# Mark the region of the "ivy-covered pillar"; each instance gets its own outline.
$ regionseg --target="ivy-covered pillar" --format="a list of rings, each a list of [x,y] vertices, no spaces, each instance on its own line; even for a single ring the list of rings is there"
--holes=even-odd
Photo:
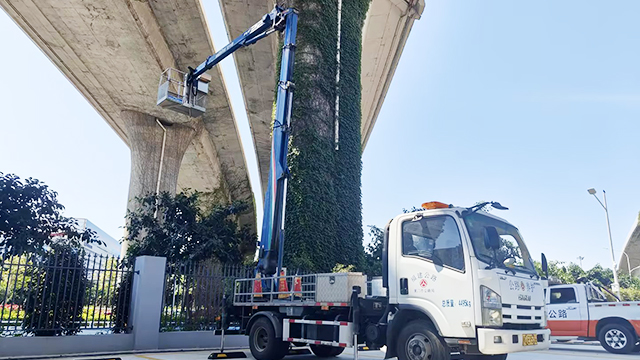
[[[370,0],[341,0],[340,73],[338,91],[339,99],[337,151],[335,153],[335,172],[336,196],[338,208],[337,229],[339,235],[337,247],[341,264],[359,264],[363,259],[363,249],[362,245],[363,235],[362,221],[361,178],[362,167],[361,156],[361,76],[362,30]]]
[[[361,172],[360,127],[361,116],[360,105],[361,90],[360,77],[360,63],[362,27],[368,6],[369,0],[330,0],[292,0],[287,3],[299,10],[299,18],[294,76],[295,88],[291,128],[290,152],[288,159],[291,172],[287,200],[284,264],[293,271],[299,268],[314,271],[330,271],[336,264],[359,265],[362,257]],[[338,63],[339,11],[341,20],[340,43],[341,59]],[[336,148],[336,127],[338,131],[339,139]],[[340,82],[335,82],[339,68]]]

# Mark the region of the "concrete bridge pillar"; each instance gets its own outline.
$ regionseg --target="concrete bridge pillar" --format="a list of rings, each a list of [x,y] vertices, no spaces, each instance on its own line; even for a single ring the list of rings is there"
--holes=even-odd
[[[168,192],[175,195],[179,171],[184,154],[197,132],[195,128],[186,124],[173,124],[165,122],[153,116],[135,111],[125,110],[121,112],[121,117],[125,124],[131,155],[131,166],[130,183],[127,210],[134,210],[138,205],[135,199],[153,193]],[[122,246],[122,255],[126,254],[127,245],[125,241]]]

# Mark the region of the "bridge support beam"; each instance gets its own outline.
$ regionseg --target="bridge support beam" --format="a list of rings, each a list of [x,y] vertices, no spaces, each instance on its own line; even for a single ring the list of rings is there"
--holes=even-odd
[[[135,199],[153,193],[167,192],[173,195],[176,191],[179,171],[183,157],[189,145],[196,135],[197,131],[194,127],[187,124],[173,124],[165,122],[153,116],[136,111],[124,110],[121,114],[121,118],[124,122],[131,154],[131,170],[127,210],[136,210],[138,205]],[[126,241],[122,244],[122,255],[126,254],[128,245]]]

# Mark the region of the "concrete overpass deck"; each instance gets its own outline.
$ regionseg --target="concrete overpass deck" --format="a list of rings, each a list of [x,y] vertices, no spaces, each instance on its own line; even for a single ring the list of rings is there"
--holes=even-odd
[[[182,158],[177,181],[178,188],[191,188],[230,200],[253,201],[243,150],[220,69],[216,67],[209,72],[212,78],[206,114],[195,121],[185,116],[156,106],[156,98],[159,76],[164,69],[170,67],[184,69],[200,62],[215,51],[199,0],[162,1],[111,0],[0,0],[0,5],[20,27],[74,85],[130,148],[132,135],[122,115],[122,110],[131,110],[156,117],[167,123],[182,124],[192,128],[195,133]],[[242,223],[255,225],[255,214],[251,213],[241,218]]]
[[[193,120],[155,105],[159,75],[165,68],[172,67],[184,70],[203,61],[214,49],[200,0],[162,1],[148,0],[0,0],[0,5],[21,28],[74,85],[132,150],[132,175],[130,199],[141,194],[142,189],[156,188],[151,176],[143,185],[133,175],[151,172],[176,180],[158,180],[158,189],[172,191],[189,188],[212,194],[218,199],[253,201],[243,149],[220,68],[214,68],[209,73],[212,78],[206,114],[201,118]],[[372,0],[363,31],[362,97],[362,147],[367,143],[412,25],[424,10],[424,0]],[[271,119],[277,47],[276,36],[234,54],[257,155],[262,187],[266,188],[269,160]],[[274,0],[219,0],[230,38],[234,38],[273,8]],[[151,129],[155,124],[141,128],[139,124],[152,118],[160,119],[166,125],[173,124],[176,133],[188,140],[184,150],[176,149],[166,161],[176,163],[176,171],[157,170],[168,165],[149,165],[161,158],[158,146],[134,146],[139,142],[158,143],[162,141],[162,133],[159,127]],[[240,218],[241,223],[256,226],[255,213],[249,213]],[[134,114],[143,114],[148,118],[140,118]]]
[[[425,7],[425,0],[372,0],[368,11],[363,31],[362,68],[361,73],[362,95],[362,118],[361,129],[363,150],[372,131],[414,21],[419,19]],[[271,37],[234,54],[235,60],[254,143],[263,193],[268,179],[272,107],[274,99],[274,87],[278,41],[276,37]],[[219,0],[230,40],[238,36],[273,7],[273,0]]]
[[[635,221],[627,238],[618,262],[618,269],[624,272],[628,272],[634,276],[640,277],[640,213]]]

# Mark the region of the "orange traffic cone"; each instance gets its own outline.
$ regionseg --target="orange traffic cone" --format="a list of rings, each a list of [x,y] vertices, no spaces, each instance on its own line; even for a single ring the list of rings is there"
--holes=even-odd
[[[284,270],[281,270],[280,273],[279,283],[279,287],[278,291],[279,293],[278,298],[281,299],[285,299],[289,296],[288,292],[289,292]]]
[[[262,285],[261,274],[258,272],[256,276],[256,280],[254,280],[253,291],[254,294],[252,295],[255,297],[261,298],[262,296]]]
[[[301,277],[296,276],[294,279],[293,292],[294,290],[294,296],[298,298],[302,298],[302,294]]]

